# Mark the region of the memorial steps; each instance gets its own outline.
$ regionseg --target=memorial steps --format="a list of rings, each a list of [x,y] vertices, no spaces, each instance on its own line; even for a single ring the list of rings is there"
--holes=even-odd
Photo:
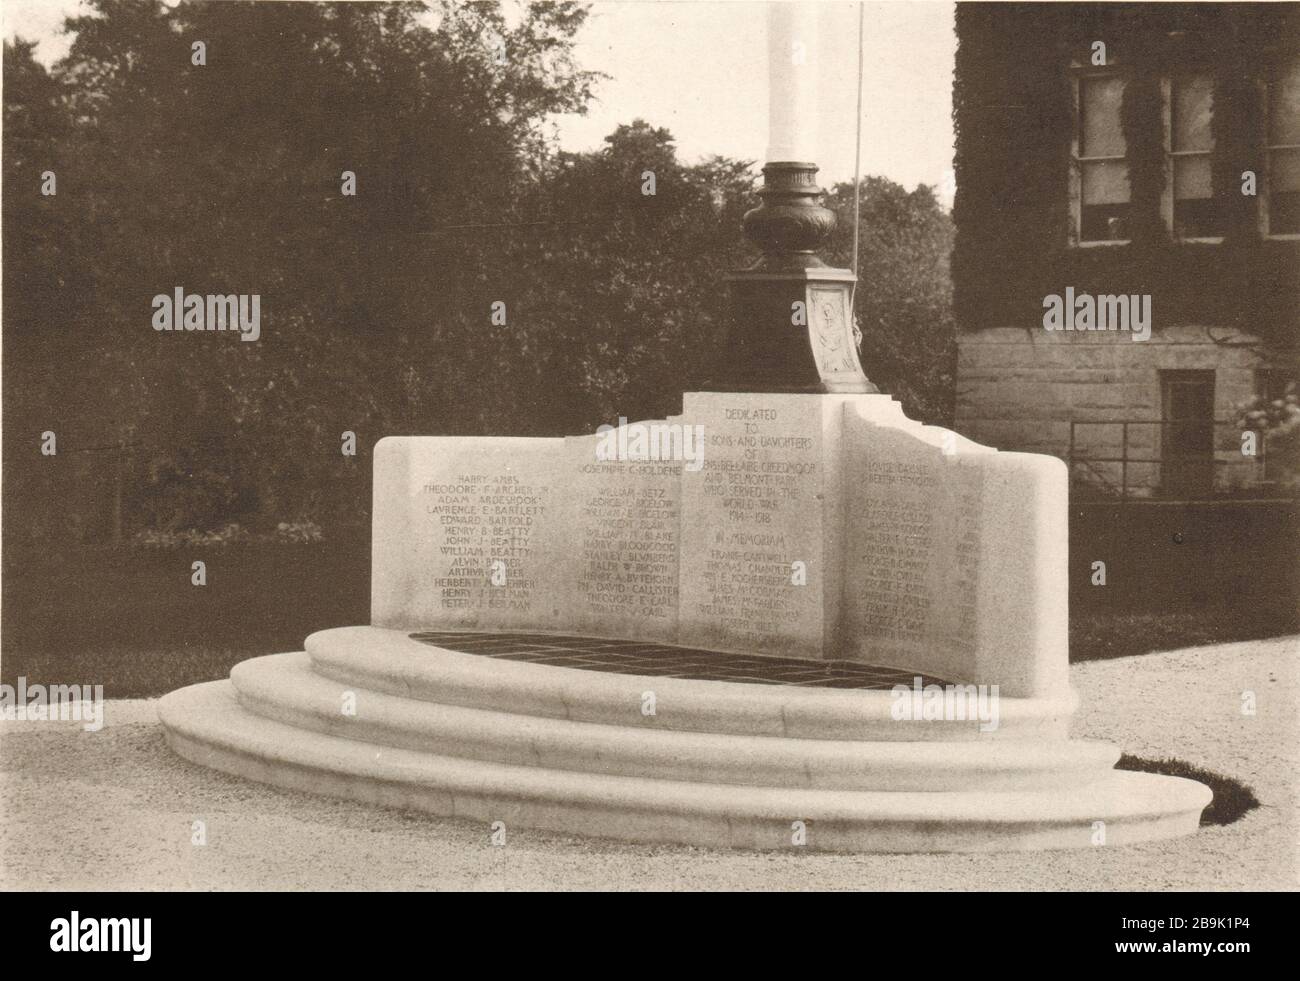
[[[628,727],[858,742],[980,740],[982,745],[1005,738],[1064,740],[1075,704],[1072,692],[1064,699],[1001,697],[998,730],[982,734],[977,720],[902,723],[892,718],[888,691],[839,691],[834,689],[689,680],[636,674],[611,674],[501,660],[434,647],[414,640],[404,631],[362,626],[322,631],[308,637],[305,646],[316,672],[346,685],[421,700],[528,716],[539,716]],[[642,698],[647,691],[655,693],[655,715],[642,715]]]
[[[279,787],[487,822],[630,840],[769,849],[790,847],[794,821],[805,822],[809,849],[839,851],[962,851],[1094,846],[1097,821],[1105,822],[1106,845],[1191,834],[1211,792],[1190,780],[1111,770],[1119,751],[1106,744],[1065,739],[1071,705],[1042,699],[1002,698],[998,730],[982,734],[977,721],[894,721],[889,691],[856,691],[607,673],[500,659],[438,648],[395,630],[353,626],[309,636],[305,651],[253,659],[236,666],[229,680],[193,686],[164,696],[158,708],[170,746],[192,762]],[[654,692],[655,714],[642,714],[646,691]],[[355,697],[355,715],[343,714],[348,693]]]
[[[667,708],[648,725],[605,724],[440,703],[367,690],[359,691],[357,716],[345,716],[340,711],[343,693],[352,688],[313,672],[308,654],[300,653],[259,658],[240,664],[230,678],[241,706],[255,714],[300,728],[364,742],[454,757],[592,773],[723,784],[863,790],[960,790],[977,782],[992,789],[1070,786],[1114,765],[1120,751],[1103,743],[1067,742],[1047,745],[1003,740],[987,746],[972,740],[957,743],[804,739],[674,729],[672,713]],[[624,716],[641,718],[639,690],[625,700]],[[550,673],[572,669],[525,666],[524,672]],[[641,678],[637,688],[653,682]]]

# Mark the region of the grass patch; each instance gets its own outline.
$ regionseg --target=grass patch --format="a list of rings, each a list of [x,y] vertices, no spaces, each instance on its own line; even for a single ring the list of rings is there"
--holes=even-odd
[[[1260,806],[1260,802],[1250,787],[1232,778],[1188,764],[1182,761],[1167,758],[1155,760],[1123,754],[1116,765],[1116,769],[1187,778],[1209,786],[1213,794],[1212,802],[1203,810],[1200,820],[1200,826],[1218,826],[1230,824],[1238,820],[1248,812]]]
[[[166,549],[95,547],[52,549],[6,548],[0,586],[3,591],[3,620],[0,626],[0,680],[13,685],[20,674],[32,683],[103,684],[108,698],[154,697],[185,685],[225,677],[233,665],[249,657],[301,649],[305,636],[320,629],[369,623],[370,545],[366,537],[353,540],[299,545],[254,544]],[[1161,613],[1085,612],[1076,607],[1069,626],[1072,662],[1136,655],[1190,646],[1277,636],[1300,630],[1294,620],[1211,608]],[[197,558],[207,563],[207,586],[190,584],[191,562]]]
[[[1300,629],[1295,620],[1281,615],[1263,616],[1254,611],[1242,612],[1231,609],[1201,609],[1154,613],[1140,612],[1075,613],[1070,618],[1070,659],[1072,663],[1130,656],[1195,646],[1259,639],[1290,634]]]
[[[21,674],[31,683],[103,684],[109,698],[155,697],[185,685],[227,677],[231,666],[252,656],[300,650],[305,636],[320,629],[369,623],[370,559],[368,541],[313,545],[228,546],[175,549],[89,548],[52,554],[7,549],[3,573],[0,679],[12,685]],[[191,586],[191,562],[199,558],[207,564],[207,586]]]

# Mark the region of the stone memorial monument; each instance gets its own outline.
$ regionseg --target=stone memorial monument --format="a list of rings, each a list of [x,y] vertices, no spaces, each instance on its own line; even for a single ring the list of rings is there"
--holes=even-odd
[[[735,316],[726,364],[709,391],[685,393],[679,417],[628,422],[569,439],[387,437],[374,450],[372,625],[323,631],[306,638],[305,651],[254,659],[236,666],[229,679],[171,693],[159,706],[170,746],[192,761],[279,786],[474,820],[636,840],[739,847],[879,851],[950,851],[1112,845],[1194,832],[1211,792],[1189,780],[1116,770],[1117,747],[1068,738],[1076,701],[1067,681],[1067,469],[1053,457],[999,452],[911,420],[863,374],[852,312],[853,273],[826,267],[814,254],[835,220],[821,205],[808,143],[814,62],[808,4],[771,4],[772,136],[761,204],[745,221],[763,257],[731,279]]]

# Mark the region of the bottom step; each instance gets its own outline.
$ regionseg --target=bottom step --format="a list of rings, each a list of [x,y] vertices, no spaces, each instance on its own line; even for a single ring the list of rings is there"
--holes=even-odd
[[[252,714],[240,706],[229,680],[187,687],[163,697],[158,710],[171,748],[192,762],[283,788],[485,822],[625,840],[758,849],[791,848],[797,821],[806,829],[806,848],[825,851],[886,852],[992,851],[1079,847],[1101,844],[1097,822],[1104,822],[1104,845],[1123,844],[1193,833],[1212,794],[1200,783],[1178,778],[1119,770],[1081,788],[1023,792],[953,791],[931,792],[846,791],[724,785],[605,775],[463,759],[380,746],[295,728]]]

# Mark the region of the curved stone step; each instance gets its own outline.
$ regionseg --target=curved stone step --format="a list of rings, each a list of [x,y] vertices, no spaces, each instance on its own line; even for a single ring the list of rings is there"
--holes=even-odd
[[[169,694],[159,702],[159,714],[172,749],[193,762],[280,787],[506,825],[634,840],[767,849],[792,847],[795,822],[804,822],[809,849],[852,851],[966,851],[1095,846],[1098,822],[1105,822],[1105,844],[1113,845],[1191,833],[1211,795],[1208,789],[1189,780],[1116,770],[1100,781],[1077,788],[1008,793],[975,792],[902,793],[750,787],[611,776],[451,758],[359,742],[295,728],[254,714],[240,706],[232,683],[223,681],[193,686]]]
[[[854,741],[944,741],[1004,739],[1065,740],[1075,700],[1000,697],[998,729],[981,733],[978,720],[932,721],[896,721],[891,714],[895,701],[890,692],[840,690],[616,674],[506,660],[451,651],[411,639],[404,631],[362,626],[327,630],[311,634],[304,643],[317,673],[348,685],[414,699],[503,712],[623,726],[633,725],[661,729]],[[655,693],[655,715],[641,713],[645,692]]]
[[[252,659],[236,666],[230,675],[241,705],[255,714],[299,728],[366,742],[453,757],[580,772],[723,784],[892,791],[1003,790],[1073,786],[1103,778],[1119,758],[1119,749],[1104,743],[1079,741],[962,740],[954,743],[837,741],[652,729],[638,725],[607,725],[438,704],[350,687],[312,672],[309,656],[301,652]],[[354,715],[343,714],[344,698],[350,691]]]

